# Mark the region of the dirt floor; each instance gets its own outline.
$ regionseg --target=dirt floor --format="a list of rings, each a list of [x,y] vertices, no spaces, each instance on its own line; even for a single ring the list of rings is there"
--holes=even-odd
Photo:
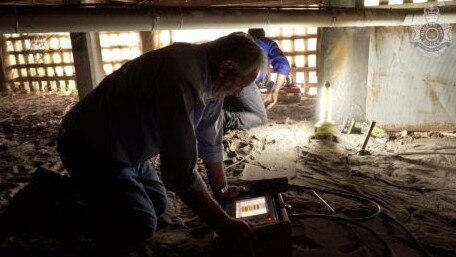
[[[279,104],[270,112],[268,125],[248,130],[226,132],[224,140],[227,174],[230,182],[237,183],[248,180],[287,176],[291,187],[284,195],[285,200],[300,217],[292,222],[292,257],[329,256],[365,257],[370,256],[396,256],[403,257],[426,256],[426,250],[435,256],[445,257],[456,256],[456,131],[408,132],[390,132],[391,138],[385,145],[371,140],[366,148],[372,153],[367,156],[356,155],[364,139],[363,135],[337,134],[337,142],[312,140],[316,99],[304,97],[299,104]],[[78,100],[73,96],[8,96],[0,98],[0,214],[6,210],[12,197],[30,182],[37,168],[42,167],[66,175],[56,152],[56,139],[58,126],[63,114]],[[212,251],[213,233],[174,193],[169,192],[169,206],[165,214],[160,218],[158,231],[149,242],[154,256],[172,257],[177,256],[218,256]],[[37,232],[7,234],[5,241],[0,244],[0,256],[92,256],[90,240],[83,238],[74,239],[50,238]],[[381,206],[382,212],[377,214],[375,206],[367,200],[334,193],[349,193],[373,200]],[[34,220],[34,211],[23,216]],[[140,253],[131,253],[126,256],[141,256]],[[151,163],[159,167],[157,160],[153,159]],[[327,201],[328,208],[318,197]]]

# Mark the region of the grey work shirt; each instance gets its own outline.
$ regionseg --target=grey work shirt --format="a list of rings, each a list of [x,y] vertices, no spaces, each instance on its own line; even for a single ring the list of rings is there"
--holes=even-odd
[[[143,162],[160,153],[162,175],[165,185],[171,190],[178,192],[190,190],[201,190],[204,184],[196,170],[197,154],[207,163],[223,161],[222,135],[223,136],[221,115],[222,101],[212,97],[212,86],[209,64],[205,45],[195,45],[184,43],[177,43],[155,51],[149,52],[125,64],[119,69],[105,78],[94,90],[77,104],[64,118],[63,123],[69,128],[78,132],[91,144],[101,152],[117,159],[128,165],[132,165]]]

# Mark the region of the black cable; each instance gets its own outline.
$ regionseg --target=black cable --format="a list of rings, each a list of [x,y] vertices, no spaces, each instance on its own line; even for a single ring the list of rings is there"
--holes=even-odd
[[[289,185],[289,189],[296,191],[301,191],[305,190],[312,191],[316,191],[348,198],[353,198],[364,201],[368,202],[374,206],[376,210],[376,212],[371,215],[364,217],[353,217],[349,219],[353,220],[368,220],[374,218],[378,216],[382,213],[382,209],[380,205],[373,200],[363,196],[347,193],[330,191],[326,190],[312,188],[304,186],[296,185]]]
[[[407,234],[426,256],[430,257],[434,257],[416,238],[406,227],[394,218],[386,213],[382,211],[381,206],[373,200],[363,196],[347,193],[330,191],[321,189],[317,189],[309,187],[298,185],[289,185],[289,190],[300,191],[317,191],[339,196],[347,198],[353,198],[365,201],[371,203],[377,210],[374,214],[365,217],[351,218],[346,218],[338,216],[333,215],[317,214],[308,214],[302,213],[290,214],[290,218],[294,217],[298,218],[304,218],[315,217],[333,219],[341,220],[363,228],[369,231],[379,239],[380,239],[387,248],[392,254],[389,256],[394,256],[392,251],[387,244],[376,232],[365,225],[355,221],[371,219],[383,214],[388,218],[401,227],[401,228]]]
[[[430,257],[434,257],[416,238],[405,226],[396,219],[388,214],[384,212],[383,213],[384,215],[395,223],[400,226],[403,231],[405,231],[408,236],[413,240],[415,244],[419,246],[419,247],[426,255]]]
[[[297,213],[295,214],[291,214],[290,217],[291,220],[295,219],[316,218],[321,218],[340,221],[343,221],[356,226],[362,228],[366,230],[376,237],[384,246],[388,253],[388,256],[394,257],[395,255],[391,248],[390,247],[384,239],[376,232],[374,230],[363,224],[350,219],[338,216],[329,215],[321,214],[313,214]]]

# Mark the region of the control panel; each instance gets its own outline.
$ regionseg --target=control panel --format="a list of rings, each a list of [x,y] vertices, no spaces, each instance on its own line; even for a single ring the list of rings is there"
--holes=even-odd
[[[291,257],[291,225],[282,195],[281,193],[288,191],[288,182],[287,178],[276,178],[272,179],[260,180],[251,181],[247,187],[248,193],[237,198],[229,200],[225,205],[225,210],[229,216],[245,221],[250,225],[257,235],[260,246],[260,251],[259,256],[264,257]],[[225,245],[224,249],[220,250],[217,256],[222,257],[237,257],[234,247],[226,247],[231,244],[228,242],[219,242],[221,246]]]
[[[249,225],[253,226],[258,226],[275,223],[279,221],[277,213],[275,204],[271,196],[267,196],[245,197],[231,201],[226,204],[226,210],[228,214],[232,217],[246,221]]]

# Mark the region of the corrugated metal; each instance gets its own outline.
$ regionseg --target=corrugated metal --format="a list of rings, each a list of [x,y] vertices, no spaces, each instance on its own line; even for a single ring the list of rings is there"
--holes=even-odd
[[[366,110],[367,117],[377,121],[379,125],[393,129],[430,130],[439,129],[456,129],[456,42],[452,42],[449,48],[439,57],[426,57],[413,46],[410,37],[410,28],[404,27],[396,27],[386,28],[371,28],[371,40],[370,44]],[[453,35],[456,33],[453,25]]]

